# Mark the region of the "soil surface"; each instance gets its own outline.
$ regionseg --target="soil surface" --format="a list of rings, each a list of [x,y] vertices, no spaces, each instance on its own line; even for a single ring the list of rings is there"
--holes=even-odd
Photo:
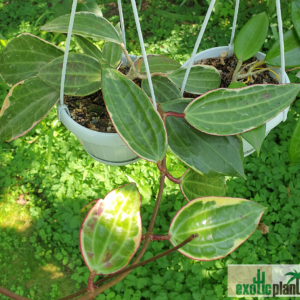
[[[103,100],[102,91],[100,90],[92,94],[84,97],[65,96],[65,102],[69,109],[72,119],[79,124],[92,130],[105,133],[117,133],[107,112],[106,107]],[[221,79],[221,88],[226,88],[230,85],[233,73],[237,64],[237,60],[235,56],[229,56],[231,57],[203,59],[197,62],[197,64],[208,65],[212,65],[220,71]],[[248,85],[269,83],[267,84],[278,84],[278,82],[269,75],[269,71],[261,73],[250,79],[248,83],[246,83],[247,79],[242,80]],[[200,96],[184,92],[184,98],[195,98]],[[119,70],[124,74],[128,73],[128,68],[126,69],[121,67]],[[137,79],[133,81],[141,88],[141,79]],[[242,64],[245,65],[255,61],[255,58],[252,58]],[[261,68],[265,68],[267,66],[262,64]]]
[[[213,66],[220,71],[221,79],[221,88],[227,88],[230,84],[236,67],[238,62],[237,58],[233,54],[232,56],[221,58],[222,57],[204,59],[197,62],[196,65],[209,65]],[[247,82],[247,78],[238,81],[244,82],[246,85],[261,84],[278,84],[278,81],[270,76],[269,71],[265,71],[256,75],[255,75]],[[243,63],[242,67],[250,63],[257,61],[256,57],[253,57]],[[259,66],[259,68],[267,68],[266,64]],[[244,73],[247,73],[247,68]]]

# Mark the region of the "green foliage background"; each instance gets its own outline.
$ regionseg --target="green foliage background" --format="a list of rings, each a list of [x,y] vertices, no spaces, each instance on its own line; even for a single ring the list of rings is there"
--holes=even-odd
[[[144,233],[150,220],[158,188],[159,174],[154,164],[143,161],[128,166],[114,167],[101,164],[90,158],[73,135],[60,123],[56,126],[51,153],[51,161],[48,166],[48,135],[57,115],[54,110],[37,126],[25,136],[11,143],[0,143],[0,285],[31,299],[57,299],[84,287],[88,277],[88,271],[81,258],[78,243],[79,222],[78,215],[79,209],[92,200],[102,198],[111,190],[131,180],[138,182],[142,197],[142,216]],[[255,153],[244,159],[247,181],[234,177],[228,180],[228,196],[245,198],[259,202],[268,208],[261,221],[270,227],[270,233],[263,236],[258,230],[238,249],[223,259],[209,262],[196,262],[176,253],[133,271],[126,279],[101,295],[96,299],[132,299],[175,300],[188,299],[203,300],[226,299],[227,287],[227,264],[299,264],[300,192],[300,165],[289,166],[287,150],[289,139],[300,113],[300,100],[291,107],[287,121],[272,130],[263,144],[259,158]],[[207,1],[189,0],[180,8],[181,0],[143,0],[140,18],[148,52],[170,56],[183,63],[191,53],[208,6]],[[55,8],[50,1],[0,1],[0,52],[13,37],[24,32],[30,32],[64,48],[65,36],[37,31],[40,26],[55,18]],[[234,10],[234,1],[220,0],[217,9],[212,16],[198,51],[213,47],[227,45],[229,41]],[[177,186],[167,179],[154,234],[166,234],[172,217],[186,203]],[[277,22],[274,7],[267,0],[255,1],[241,1],[238,24],[240,29],[251,15],[264,11],[269,13],[271,27],[263,49],[268,49],[276,39]],[[124,10],[128,48],[131,54],[140,54],[140,49],[129,0],[124,1]],[[116,1],[97,1],[105,16],[115,23],[119,21],[116,11]],[[152,242],[143,259],[147,259],[169,248],[170,242]],[[177,159],[169,154],[168,163],[172,176],[178,177],[186,170]],[[281,1],[285,31],[291,26],[290,1]],[[0,87],[0,105],[7,94],[8,88],[1,80]],[[21,194],[28,200],[25,208],[15,203]],[[289,73],[292,82],[299,82],[294,71]],[[76,43],[72,40],[71,51],[77,50]],[[1,295],[0,299],[9,299]]]

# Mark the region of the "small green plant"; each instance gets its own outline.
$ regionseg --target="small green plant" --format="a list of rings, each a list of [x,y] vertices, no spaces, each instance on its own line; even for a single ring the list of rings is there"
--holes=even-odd
[[[253,56],[261,47],[265,31],[257,26],[260,19],[260,26],[265,27],[266,16],[262,13],[249,21],[237,36],[235,52],[240,63],[234,75],[232,86],[227,89],[220,89],[220,74],[215,68],[201,65],[193,66],[184,92],[200,95],[194,99],[182,98],[180,89],[186,69],[174,60],[161,56],[149,56],[148,58],[158,104],[158,110],[153,106],[143,60],[139,59],[133,62],[122,40],[119,26],[115,27],[99,14],[77,11],[73,29],[75,38],[83,53],[70,53],[67,69],[65,95],[85,96],[101,89],[107,110],[118,133],[132,151],[145,160],[155,163],[160,173],[160,184],[156,202],[147,232],[142,235],[142,221],[140,213],[140,194],[135,183],[125,184],[107,194],[104,199],[94,200],[80,211],[81,226],[79,240],[81,253],[90,273],[86,289],[76,294],[88,293],[78,299],[92,299],[126,277],[131,270],[177,251],[194,260],[209,261],[224,257],[236,249],[255,231],[266,208],[252,201],[239,198],[226,197],[225,175],[245,178],[241,135],[251,131],[254,136],[266,122],[274,117],[293,102],[300,90],[300,86],[296,84],[276,85],[256,85],[240,88],[236,81],[244,78],[239,69],[244,61]],[[10,142],[25,134],[44,118],[58,100],[63,52],[60,48],[30,34],[21,34],[7,45],[0,57],[1,75],[6,83],[12,87],[4,102],[0,115],[0,139]],[[177,211],[165,235],[154,235],[153,231],[163,192],[165,177],[178,184],[188,203]],[[167,167],[166,156],[167,148],[189,168],[180,179],[172,177]],[[169,241],[174,246],[170,250],[140,262],[151,241]],[[41,30],[67,33],[70,15],[63,15],[43,26]],[[130,71],[124,76],[117,70],[123,52],[130,65]],[[272,47],[265,61],[275,65],[277,52]],[[102,51],[86,38],[102,39],[106,42]],[[260,30],[262,35],[255,35],[255,43],[249,43],[249,34]],[[143,240],[143,246],[131,265],[127,267]],[[100,274],[107,276],[96,283],[101,287],[95,287],[94,278]],[[62,260],[66,254],[58,252],[55,256],[57,260]],[[40,238],[47,242],[47,234],[41,229]],[[50,296],[55,297],[58,287],[54,285]],[[142,80],[141,88],[134,83],[136,79]],[[259,150],[264,134],[258,147],[253,141],[253,145]],[[253,68],[246,74],[253,77]],[[41,212],[32,210],[32,216]],[[114,277],[114,279],[105,284],[101,284]],[[0,289],[1,293],[6,294],[5,289]],[[296,156],[291,148],[291,155]]]

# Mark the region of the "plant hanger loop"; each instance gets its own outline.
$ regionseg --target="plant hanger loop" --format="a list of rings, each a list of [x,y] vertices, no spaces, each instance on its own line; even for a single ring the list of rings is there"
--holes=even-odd
[[[76,8],[77,4],[77,0],[73,0],[73,2],[70,19],[67,37],[65,49],[63,64],[61,79],[60,99],[61,106],[62,105],[64,105],[64,89],[66,70],[68,57],[70,44],[72,32],[75,16]]]
[[[119,11],[120,23],[122,32],[122,36],[123,42],[125,46],[126,49],[126,40],[125,31],[124,20],[122,7],[121,0],[118,0],[118,7]]]
[[[152,99],[154,107],[157,108],[153,87],[151,76],[146,53],[140,24],[138,14],[135,0],[131,0],[133,11],[137,28],[139,39],[143,56],[144,63],[147,75],[149,85]]]
[[[239,8],[239,6],[240,0],[236,0],[236,3],[234,17],[232,30],[231,39],[230,41],[228,54],[229,56],[233,54],[234,52],[234,39],[236,27],[238,14]]]
[[[281,62],[281,84],[282,84],[286,83],[285,72],[285,63],[284,46],[283,27],[282,23],[281,10],[280,0],[276,0],[277,16],[278,22],[279,38],[280,44]]]
[[[185,75],[182,85],[181,89],[181,93],[183,96],[184,91],[187,81],[190,71],[192,65],[193,65],[195,57],[197,51],[201,41],[206,28],[208,22],[212,12],[216,0],[211,0],[211,2],[205,18],[204,22],[202,26],[198,37],[196,43],[191,57],[189,61],[187,69]]]

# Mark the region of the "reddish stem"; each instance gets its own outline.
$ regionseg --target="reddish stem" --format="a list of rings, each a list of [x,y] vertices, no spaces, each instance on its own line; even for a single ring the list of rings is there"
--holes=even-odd
[[[177,184],[181,184],[181,179],[174,178],[171,174],[167,172],[166,175],[167,178],[173,182]]]
[[[158,163],[157,161],[157,166],[160,171],[162,172],[166,172],[166,168],[164,168],[161,161],[159,161]]]
[[[96,287],[97,289],[97,286],[94,286],[94,279],[96,275],[96,272],[90,272],[89,279],[88,277],[87,291],[93,294]]]
[[[150,235],[150,237],[151,241],[156,240],[154,241],[168,240],[170,239],[170,235],[169,234],[165,235],[157,235],[154,234]],[[142,240],[146,240],[146,239],[148,236],[149,235],[145,234],[142,236]]]
[[[23,297],[12,292],[2,287],[0,287],[0,294],[1,294],[11,299],[18,300],[30,300],[30,299]]]
[[[179,113],[168,111],[170,112],[165,112],[165,116],[168,117],[169,116],[173,116],[179,118],[184,118],[185,116],[185,114],[183,113]]]

